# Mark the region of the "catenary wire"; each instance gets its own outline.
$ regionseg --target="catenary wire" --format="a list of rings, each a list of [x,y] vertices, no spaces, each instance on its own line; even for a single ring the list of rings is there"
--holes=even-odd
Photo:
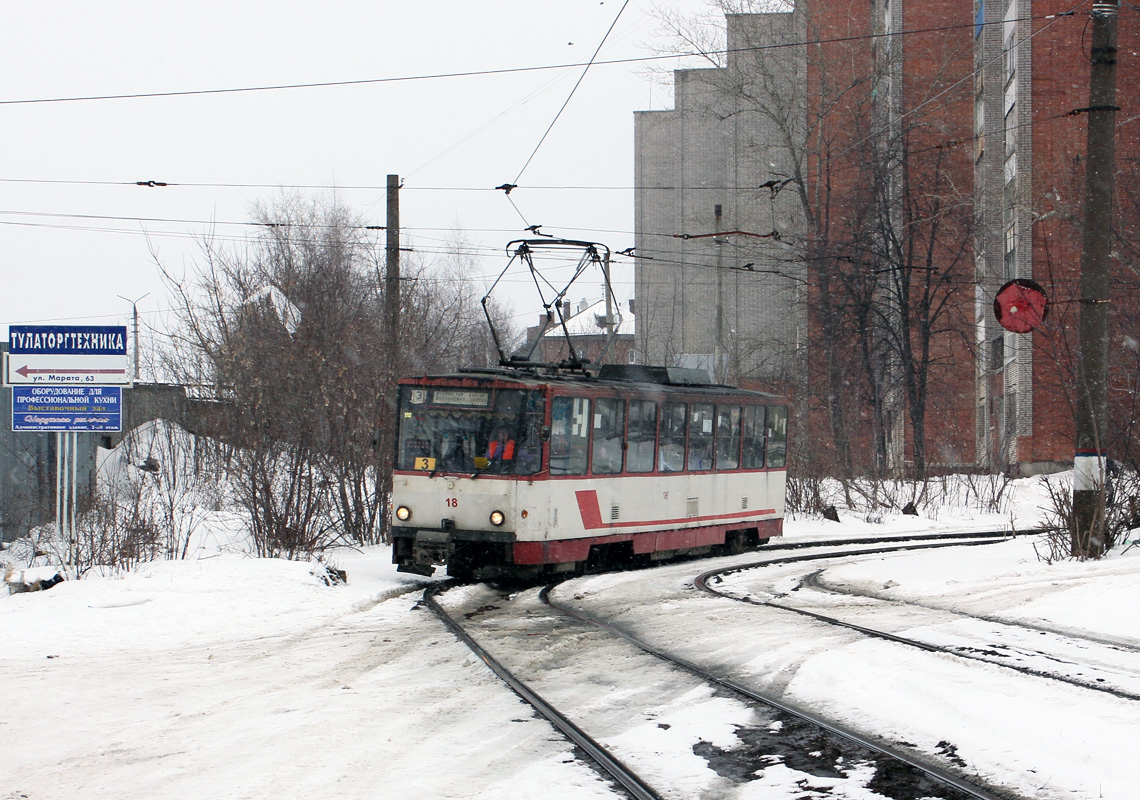
[[[596,66],[629,64],[696,57],[709,57],[713,52],[676,53],[547,65],[423,74],[419,75],[282,84],[268,84],[255,86],[149,92],[16,99],[0,100],[0,105],[26,105],[77,102],[123,100],[211,95],[322,88],[501,75],[585,67],[591,63]],[[977,27],[979,23],[972,22],[889,33],[857,35],[810,41],[803,41],[718,50],[715,55],[743,52],[752,52],[815,45],[867,40]],[[1058,15],[1032,15],[1015,19],[981,23],[982,26],[997,25],[1024,20],[1051,19]]]
[[[629,0],[625,0],[614,19],[586,64],[566,99],[543,134],[512,183],[517,184],[567,107],[601,50],[628,5]]]

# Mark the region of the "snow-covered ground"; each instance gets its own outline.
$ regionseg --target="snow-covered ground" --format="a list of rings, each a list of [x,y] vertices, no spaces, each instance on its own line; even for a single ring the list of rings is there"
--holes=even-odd
[[[334,560],[348,575],[348,585],[328,586],[308,564],[256,559],[204,550],[195,559],[151,564],[121,577],[69,581],[43,592],[0,595],[0,799],[64,797],[169,800],[188,798],[586,798],[615,796],[549,725],[537,718],[418,603],[423,579],[395,574],[384,547],[364,552],[341,551]],[[975,769],[1027,797],[1129,800],[1140,795],[1140,763],[1131,752],[1140,723],[1140,704],[1078,689],[1024,692],[1025,680],[1009,684],[999,672],[960,668],[949,659],[902,658],[886,642],[862,642],[806,654],[783,680],[797,702],[916,744],[927,732],[911,720],[924,719],[954,735]],[[999,545],[875,557],[827,570],[828,579],[875,588],[896,597],[1033,620],[1140,644],[1140,546],[1096,562],[1047,564],[1037,559],[1029,536]],[[785,526],[789,541],[880,535],[919,530],[985,529],[1010,524],[1011,512],[993,516],[944,506],[933,520],[899,516],[870,521],[852,516],[839,523],[794,519]],[[1025,481],[1012,501],[1012,517],[1022,530],[1037,522],[1040,498],[1037,482]],[[758,669],[765,663],[765,636],[743,639],[727,625],[721,645]],[[810,797],[791,779],[784,788],[732,797]],[[661,615],[650,602],[643,611],[647,625]],[[984,673],[990,683],[984,693],[969,683]],[[675,710],[679,735],[687,717]]]

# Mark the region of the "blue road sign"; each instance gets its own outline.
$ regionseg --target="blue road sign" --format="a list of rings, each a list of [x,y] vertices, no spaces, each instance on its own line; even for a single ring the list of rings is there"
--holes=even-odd
[[[103,386],[13,386],[13,416],[12,431],[59,432],[83,431],[102,432],[116,432],[122,429],[122,388]]]
[[[13,325],[9,328],[9,352],[5,359],[4,381],[9,385],[40,384],[130,385],[132,381],[127,345],[127,330],[125,326],[53,326]]]
[[[9,329],[9,352],[13,354],[60,355],[127,355],[127,337],[126,326],[55,326],[11,325]]]

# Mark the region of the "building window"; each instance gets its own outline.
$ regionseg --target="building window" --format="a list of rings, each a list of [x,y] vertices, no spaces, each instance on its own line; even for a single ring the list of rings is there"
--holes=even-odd
[[[999,335],[991,341],[991,369],[995,374],[1001,372],[1004,366],[1005,352],[1005,348],[1004,337]]]
[[[1016,275],[1016,225],[1012,224],[1007,227],[1005,235],[1004,260],[1003,274],[1006,280],[1013,279]]]
[[[1003,73],[1005,77],[1005,83],[1007,86],[1016,78],[1017,53],[1017,46],[1011,37],[1005,44],[1003,51]]]

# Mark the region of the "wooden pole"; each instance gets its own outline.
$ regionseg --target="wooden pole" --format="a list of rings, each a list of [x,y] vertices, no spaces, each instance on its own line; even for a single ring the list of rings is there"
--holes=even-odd
[[[386,340],[385,372],[379,429],[377,463],[378,512],[382,539],[388,542],[391,522],[390,511],[393,462],[395,447],[396,401],[400,319],[400,256],[399,176],[391,173],[387,178],[386,258],[385,297],[384,307]]]

